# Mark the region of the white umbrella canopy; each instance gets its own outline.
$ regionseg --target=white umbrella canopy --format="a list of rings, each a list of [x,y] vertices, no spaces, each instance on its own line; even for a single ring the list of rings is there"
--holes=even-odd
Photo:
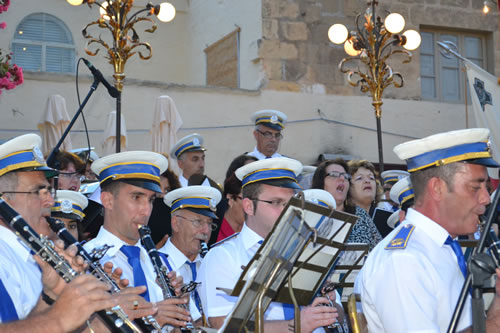
[[[167,157],[169,154],[171,149],[178,140],[177,135],[178,130],[182,127],[182,119],[176,107],[173,99],[166,95],[157,97],[153,118],[152,129],[152,151],[165,154]],[[179,175],[179,170],[176,163],[169,163],[169,168]]]
[[[108,115],[105,126],[102,144],[102,157],[110,154],[116,153],[116,111],[111,111]],[[120,130],[121,134],[120,147],[121,145],[120,151],[126,151],[127,141],[127,132],[125,124],[125,120],[123,114],[120,116],[121,122],[121,126]]]
[[[55,147],[70,122],[70,118],[67,112],[65,99],[59,95],[53,95],[48,98],[47,107],[38,125],[39,130],[42,138],[43,144],[42,148],[44,153],[47,154]],[[68,134],[60,148],[60,150],[68,151],[72,149],[71,137]]]

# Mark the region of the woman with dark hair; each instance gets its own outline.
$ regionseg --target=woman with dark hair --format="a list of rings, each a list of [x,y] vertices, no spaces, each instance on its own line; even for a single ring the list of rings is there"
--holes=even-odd
[[[241,231],[245,219],[242,205],[241,187],[242,185],[240,180],[234,175],[234,171],[244,165],[258,160],[257,158],[247,155],[240,155],[232,161],[226,173],[226,178],[224,182],[224,188],[223,197],[227,205],[217,238],[217,242],[237,232]]]
[[[339,158],[337,159],[324,161],[318,167],[313,175],[312,188],[327,190],[335,198],[337,206],[336,210],[341,211],[355,215],[359,217],[347,241],[349,243],[368,243],[371,251],[382,238],[374,223],[365,210],[357,206],[349,204],[347,200],[350,186],[350,181],[351,177],[347,171],[348,167],[346,160]]]

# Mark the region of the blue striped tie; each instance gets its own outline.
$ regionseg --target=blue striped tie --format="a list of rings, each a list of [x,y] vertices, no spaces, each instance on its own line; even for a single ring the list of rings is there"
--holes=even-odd
[[[140,263],[140,248],[136,246],[123,245],[120,250],[126,255],[128,259],[128,263],[129,263],[133,270],[134,285],[135,287],[140,286],[147,286],[146,278],[144,272]],[[149,295],[147,289],[144,293],[140,294],[143,297],[149,302],[150,300]]]
[[[194,281],[195,282],[197,277],[196,264],[195,262],[190,262],[188,259],[186,262],[190,267],[192,274],[192,281]],[[202,313],[200,297],[199,296],[197,289],[195,289],[193,293],[194,300],[197,308],[200,313]]]

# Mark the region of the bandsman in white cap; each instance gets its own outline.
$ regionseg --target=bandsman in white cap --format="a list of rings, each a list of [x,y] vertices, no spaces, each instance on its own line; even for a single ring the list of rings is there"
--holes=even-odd
[[[390,211],[394,211],[393,212],[397,211],[399,206],[397,201],[392,201],[389,193],[393,185],[397,183],[401,179],[405,177],[409,177],[409,173],[405,171],[401,170],[387,170],[381,173],[381,177],[383,181],[383,188],[384,194],[377,207]]]
[[[282,131],[284,127],[287,117],[284,113],[276,110],[261,110],[254,113],[251,119],[255,124],[255,128],[253,134],[257,144],[253,151],[247,154],[260,159],[258,160],[279,157],[284,157],[277,152],[282,138],[283,138]]]
[[[275,158],[250,163],[236,170],[235,174],[242,182],[243,208],[247,217],[241,232],[236,234],[213,246],[203,261],[198,276],[198,281],[202,282],[200,289],[200,295],[205,313],[211,326],[215,328],[220,328],[236,302],[236,297],[230,297],[217,288],[233,289],[242,271],[242,266],[247,265],[273,227],[277,219],[287,203],[297,190],[300,190],[296,178],[302,169],[301,163],[295,160],[287,158]],[[312,332],[315,328],[332,324],[338,315],[337,309],[327,306],[327,298],[316,298],[312,305],[301,309],[301,332]],[[288,332],[290,327],[293,323],[294,312],[291,304],[271,303],[265,314],[265,332]]]
[[[86,167],[84,176],[87,181],[95,181],[97,180],[97,176],[93,171],[92,173],[91,167],[90,167],[93,162],[99,158],[98,154],[94,151],[94,147],[90,147],[90,150],[87,146],[86,148],[78,148],[70,150],[70,152],[76,154],[80,159],[86,163]]]
[[[172,305],[187,303],[184,298],[173,298],[164,300],[161,288],[156,282],[156,274],[146,249],[141,245],[138,227],[147,224],[152,210],[152,204],[157,194],[162,192],[160,185],[160,175],[167,169],[168,161],[162,154],[144,151],[129,151],[106,156],[95,161],[92,165],[92,169],[99,177],[101,189],[101,202],[104,208],[104,223],[96,237],[84,245],[88,251],[106,245],[112,246],[101,260],[102,264],[109,261],[123,270],[122,278],[129,280],[132,287],[144,286],[148,288],[140,295],[144,298],[134,305],[133,309],[140,309],[144,306],[150,306],[154,301],[158,311],[155,317],[160,325],[184,326],[186,322],[190,320],[189,313],[180,307]],[[174,279],[175,275],[171,279],[175,283]]]
[[[492,158],[488,142],[489,130],[476,128],[442,133],[398,145],[393,149],[399,158],[406,161],[411,177],[415,198],[414,208],[409,209],[405,219],[398,227],[379,243],[369,255],[355,283],[355,289],[360,290],[362,307],[370,332],[446,332],[467,274],[467,265],[456,236],[472,234],[477,230],[480,219],[490,201],[486,185],[488,177],[486,167],[500,167]],[[496,294],[486,321],[486,332],[498,332],[500,325],[500,269],[497,270]],[[469,294],[456,328],[456,332],[469,330],[472,324],[471,302]]]
[[[390,197],[392,201],[399,203],[399,209],[391,215],[387,221],[388,226],[393,229],[399,225],[401,221],[405,219],[408,208],[412,207],[414,203],[414,197],[415,197],[410,177],[409,176],[401,179],[396,183],[392,187],[390,191]]]
[[[163,247],[158,251],[167,255],[166,262],[170,270],[175,270],[178,274],[182,276],[185,282],[196,281],[197,276],[202,260],[200,255],[202,248],[202,243],[207,244],[211,234],[218,226],[212,221],[218,217],[215,215],[216,207],[221,199],[221,193],[214,188],[205,186],[188,186],[188,187],[177,189],[166,194],[164,198],[165,204],[171,208],[171,218],[172,234]],[[190,309],[193,320],[196,321],[201,318],[203,311],[197,289],[191,294],[193,302]]]
[[[196,133],[184,137],[177,142],[172,149],[170,156],[176,159],[181,172],[179,176],[179,181],[182,187],[186,187],[191,176],[196,174],[203,175],[205,171],[205,152],[206,150],[203,146],[203,137]],[[201,185],[206,186],[210,186],[208,178],[206,178]]]
[[[55,203],[51,210],[51,216],[64,222],[66,228],[72,235],[75,239],[79,240],[78,224],[82,221],[85,215],[83,211],[88,206],[88,199],[82,194],[78,192],[66,190],[58,190],[56,196]]]
[[[56,331],[67,332],[77,329],[96,311],[115,306],[117,303],[107,291],[107,287],[93,276],[81,275],[68,284],[61,279],[49,265],[39,260],[40,267],[37,263],[29,248],[17,237],[7,222],[0,218],[0,332],[52,332]],[[46,236],[53,236],[45,218],[50,216],[50,210],[54,203],[54,191],[46,179],[58,173],[54,169],[48,168],[40,150],[41,138],[35,134],[26,134],[8,141],[0,146],[0,196],[14,208],[35,231]],[[50,298],[56,302],[50,307],[45,300]],[[75,253],[68,250],[65,254],[74,257]],[[62,252],[62,245],[56,248]],[[43,289],[45,297],[40,297]]]

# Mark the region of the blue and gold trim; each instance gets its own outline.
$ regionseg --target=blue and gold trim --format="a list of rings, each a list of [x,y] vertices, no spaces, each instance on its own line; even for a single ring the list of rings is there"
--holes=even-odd
[[[25,150],[12,153],[0,159],[0,176],[1,176],[11,171],[20,169],[24,168],[37,167],[42,167],[46,166],[43,159],[43,155],[41,161],[39,156],[37,156],[33,150]]]
[[[388,176],[383,179],[384,181],[384,183],[395,183],[401,179],[397,176]]]
[[[260,169],[246,175],[242,180],[242,188],[249,184],[269,180],[289,179],[296,183],[297,181],[294,171],[287,169]]]
[[[412,187],[405,189],[399,193],[398,198],[401,207],[405,202],[415,197],[415,195]]]
[[[185,152],[191,150],[195,149],[200,150],[204,150],[204,149],[200,144],[198,140],[199,139],[194,138],[196,139],[189,142],[188,142],[181,146],[176,150],[175,150],[174,154],[176,157],[177,158]]]
[[[204,197],[195,196],[191,197],[186,197],[180,198],[176,200],[172,203],[171,209],[171,213],[174,213],[176,210],[181,209],[189,208],[204,209],[215,211],[215,206],[210,198]]]
[[[271,115],[273,116],[262,116],[255,119],[255,125],[263,124],[266,125],[272,125],[276,127],[279,127],[279,129],[283,129],[284,127],[283,123],[283,119],[275,115]]]
[[[124,162],[110,165],[102,170],[99,175],[99,180],[101,184],[110,179],[114,180],[127,179],[142,179],[152,181],[160,185],[160,170],[158,166],[151,163],[141,162]]]
[[[411,224],[407,224],[403,226],[402,226],[400,230],[399,231],[384,249],[388,250],[401,249],[405,249],[407,245],[411,235],[413,232],[415,228],[415,226]]]
[[[60,201],[56,201],[53,207],[51,207],[51,211],[54,212],[59,212],[65,214],[74,214],[80,217],[80,221],[81,220],[86,216],[83,212],[83,208],[80,206],[76,204],[72,203],[71,212],[67,212],[66,207],[63,207],[63,203]]]
[[[432,151],[407,159],[408,172],[413,172],[434,166],[440,166],[456,162],[474,159],[490,158],[492,157],[488,142],[477,142],[475,143],[469,143]]]

